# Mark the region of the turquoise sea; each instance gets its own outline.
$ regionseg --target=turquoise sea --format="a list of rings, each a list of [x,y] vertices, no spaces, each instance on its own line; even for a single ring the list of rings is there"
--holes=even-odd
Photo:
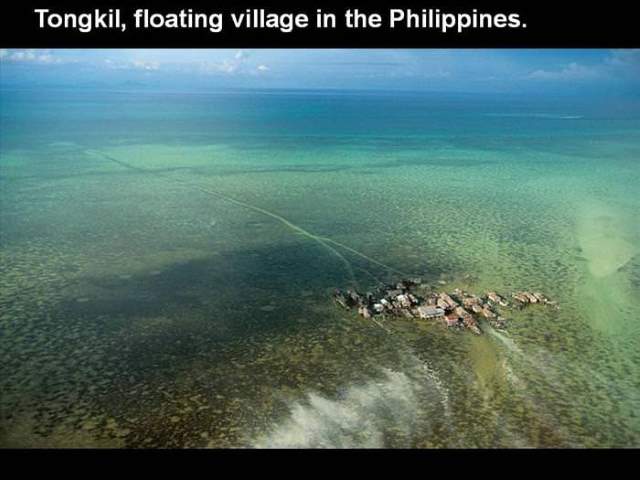
[[[488,95],[283,90],[206,93],[6,88],[0,92],[0,447],[640,447],[640,104],[637,99],[589,99]],[[535,306],[513,314],[506,332],[485,326],[483,336],[448,330],[434,321],[390,320],[381,325],[336,308],[329,296],[334,288],[357,285],[362,291],[404,275],[419,276],[445,290],[461,287],[476,292],[538,290],[559,303],[559,310]]]

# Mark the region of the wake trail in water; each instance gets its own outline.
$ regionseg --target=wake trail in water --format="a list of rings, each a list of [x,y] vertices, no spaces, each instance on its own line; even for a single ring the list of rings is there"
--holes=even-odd
[[[92,150],[86,150],[85,153],[96,155],[115,163],[125,168],[139,172],[159,176],[178,184],[195,189],[204,193],[236,205],[256,212],[274,219],[281,223],[293,231],[316,242],[340,260],[344,266],[349,276],[351,283],[358,286],[352,266],[348,259],[335,248],[330,244],[332,244],[364,259],[397,274],[406,275],[394,268],[368,256],[357,250],[327,237],[319,236],[312,233],[278,214],[263,208],[235,198],[231,197],[209,187],[202,186],[173,177],[169,177],[158,172],[135,166],[106,154],[100,151]],[[363,269],[367,273],[373,276],[371,273]]]
[[[529,353],[524,352],[512,339],[489,326],[487,329],[490,335],[499,340],[507,349],[512,354],[514,358],[520,361],[529,368],[548,379],[554,379],[558,377],[557,371],[548,355],[544,355],[542,351],[537,352],[533,351]]]
[[[494,338],[496,338],[510,351],[521,357],[527,356],[524,353],[516,344],[512,339],[494,329],[493,327],[487,326],[486,329]]]
[[[321,237],[317,236],[277,214],[257,206],[233,198],[211,189],[185,182],[179,181],[179,183],[193,187],[200,191],[237,205],[257,212],[275,219],[294,231],[318,243],[339,259],[345,267],[352,283],[356,285],[358,284],[352,267],[349,261],[339,252],[332,247]]]
[[[371,278],[380,286],[384,287],[385,285],[379,278],[374,275],[368,270],[365,269],[361,267],[357,267],[358,269],[367,275]]]
[[[540,349],[537,351],[524,352],[512,339],[489,326],[487,330],[493,337],[498,339],[514,356],[530,368],[548,379],[557,378],[558,374],[555,366],[547,352]]]
[[[386,269],[393,272],[403,276],[407,276],[407,274],[391,267],[368,256],[348,246],[329,238],[325,237],[319,237],[324,240],[335,245],[345,249],[350,252]]]

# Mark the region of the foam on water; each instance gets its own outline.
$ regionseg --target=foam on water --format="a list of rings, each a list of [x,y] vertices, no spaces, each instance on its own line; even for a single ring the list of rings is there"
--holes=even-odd
[[[419,391],[420,387],[403,372],[396,372],[386,369],[382,379],[348,387],[341,399],[332,400],[311,392],[304,401],[297,401],[290,406],[290,415],[267,435],[255,443],[255,447],[284,448],[315,448],[319,447],[354,448],[381,448],[387,446],[386,438],[392,430],[409,444],[409,438],[414,431],[420,399]]]

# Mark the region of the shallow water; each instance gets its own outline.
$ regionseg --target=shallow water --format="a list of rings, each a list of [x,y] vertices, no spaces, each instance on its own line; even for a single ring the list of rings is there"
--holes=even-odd
[[[640,273],[639,262],[640,106],[634,103],[523,100],[519,98],[302,92],[193,94],[3,90],[1,103],[0,160],[0,446],[199,447],[258,446],[370,447],[640,446]],[[534,307],[512,314],[507,332],[486,331],[482,337],[449,331],[437,324],[400,320],[377,324],[336,309],[328,296],[332,288],[355,284],[364,289],[398,278],[398,271],[474,291],[538,289],[559,303],[560,310]]]

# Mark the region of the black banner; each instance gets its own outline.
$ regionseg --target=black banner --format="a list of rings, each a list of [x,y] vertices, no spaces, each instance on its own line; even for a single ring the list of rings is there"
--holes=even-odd
[[[397,47],[588,47],[627,48],[640,46],[636,12],[632,10],[631,2],[615,1],[599,4],[588,2],[573,4],[557,2],[523,2],[453,1],[354,2],[307,1],[287,5],[256,1],[159,1],[139,0],[81,1],[24,0],[1,7],[1,47],[39,48],[92,47],[203,47],[264,48]]]

